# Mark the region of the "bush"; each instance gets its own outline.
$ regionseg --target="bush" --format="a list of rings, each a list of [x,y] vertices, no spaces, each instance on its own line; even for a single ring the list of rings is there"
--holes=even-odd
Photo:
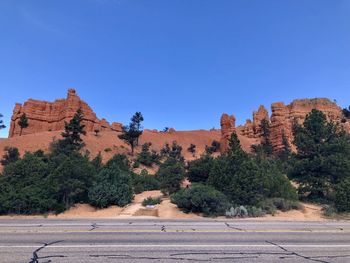
[[[337,185],[335,189],[335,206],[339,212],[346,212],[350,211],[350,178],[348,178]]]
[[[323,211],[323,215],[327,217],[332,217],[337,213],[337,209],[332,205],[327,205],[321,210]]]
[[[211,187],[206,185],[198,184],[193,184],[190,188],[182,189],[176,193],[171,196],[171,202],[175,204],[183,211],[187,213],[191,212],[198,213],[202,213],[206,216],[215,216],[224,214],[228,205],[228,201],[225,195]]]
[[[106,163],[105,167],[112,167],[117,168],[122,171],[130,172],[130,163],[126,155],[120,154],[116,154]]]
[[[91,204],[97,207],[104,208],[113,205],[124,206],[131,202],[133,198],[133,194],[132,183],[130,173],[120,170],[120,167],[115,164],[112,166],[104,167],[98,175],[96,181],[93,186],[89,191],[89,200]]]
[[[249,206],[251,207],[248,207],[248,213],[249,217],[261,217],[265,215],[265,212],[261,209],[263,208],[253,206]]]
[[[153,205],[160,204],[162,200],[161,199],[160,197],[152,198],[153,197],[149,197],[145,199],[144,199],[142,203],[143,206]]]
[[[301,207],[300,203],[294,200],[287,200],[283,198],[271,198],[261,201],[259,205],[265,213],[270,214],[274,215],[278,209],[284,212],[295,209],[301,209]]]
[[[153,175],[148,174],[147,170],[142,170],[141,175],[133,174],[132,180],[133,182],[134,192],[137,194],[146,191],[155,190],[159,190],[160,188],[160,182],[156,179],[157,178]]]
[[[16,161],[20,158],[20,154],[19,153],[18,148],[14,147],[6,147],[4,148],[5,152],[5,155],[4,153],[3,158],[4,159],[0,160],[1,165],[5,166],[11,163]]]
[[[48,182],[49,169],[49,165],[46,158],[43,158],[30,153],[26,153],[23,158],[9,164],[5,167],[3,175],[0,175],[0,214],[14,213],[17,214],[31,214],[47,212],[58,209],[59,205],[55,198],[55,193],[52,184]]]
[[[297,195],[296,191],[292,186],[288,179],[279,169],[278,165],[272,160],[250,156],[241,149],[239,145],[239,141],[235,141],[236,146],[230,150],[230,152],[215,159],[209,174],[208,183],[226,195],[233,204],[241,204],[247,206],[255,206],[261,201],[267,198],[272,198],[277,197],[294,200],[297,200]]]
[[[148,167],[150,167],[154,164],[159,164],[160,158],[159,153],[158,155],[156,151],[150,151],[150,149],[151,143],[146,143],[142,145],[142,149],[141,152],[137,155],[136,162],[144,165]]]
[[[64,204],[67,209],[73,204],[79,202],[87,202],[88,200],[87,192],[89,187],[91,187],[93,181],[95,176],[95,169],[86,157],[83,157],[80,153],[76,152],[72,152],[69,156],[61,156],[61,161],[57,168],[54,168],[50,175],[49,179],[51,184],[55,187],[56,194],[59,202]]]
[[[169,158],[162,164],[161,164],[159,169],[157,173],[156,172],[156,177],[160,182],[160,187],[161,191],[165,194],[169,194],[169,195],[176,192],[181,188],[181,184],[184,178],[185,172],[183,165],[183,163],[173,158]]]
[[[190,182],[206,182],[209,176],[209,174],[214,162],[214,160],[211,156],[207,155],[205,155],[200,158],[189,162],[187,176]]]
[[[248,216],[248,211],[244,206],[241,206],[237,207],[232,207],[228,210],[226,210],[226,214],[225,212],[226,217],[241,217],[243,218]]]

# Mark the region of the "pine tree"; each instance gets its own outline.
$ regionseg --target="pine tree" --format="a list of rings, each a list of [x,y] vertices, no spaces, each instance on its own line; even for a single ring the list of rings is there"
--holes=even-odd
[[[18,149],[19,148],[13,147],[5,147],[5,154],[3,155],[3,159],[0,161],[1,165],[5,166],[13,162],[17,162],[15,161],[19,160],[20,155]]]
[[[303,126],[299,125],[294,125],[294,143],[297,149],[296,159],[290,172],[289,177],[295,180],[299,183],[299,192],[302,194],[310,193],[307,197],[317,199],[325,199],[329,198],[334,190],[334,186],[346,178],[350,176],[350,136],[343,131],[335,124],[327,121],[325,114],[320,111],[313,109],[307,116],[304,122]]]
[[[134,149],[138,144],[138,140],[142,133],[143,133],[141,123],[144,120],[142,115],[140,112],[136,112],[131,119],[130,125],[124,126],[123,125],[123,129],[122,134],[118,135],[119,138],[123,140],[130,145],[131,149],[131,154],[134,155]]]
[[[191,143],[187,150],[188,150],[188,152],[192,153],[193,157],[195,155],[196,149],[196,145],[195,145]]]
[[[22,130],[28,127],[29,126],[28,121],[28,119],[25,113],[23,113],[20,117],[19,122],[18,120],[18,125],[19,125],[21,129],[20,130],[20,137],[22,134]]]
[[[64,139],[65,143],[71,145],[78,150],[82,148],[84,146],[83,141],[81,138],[81,135],[86,135],[86,131],[84,130],[85,126],[85,125],[82,124],[83,118],[83,113],[81,108],[79,108],[69,123],[65,122],[65,131],[61,134]]]
[[[0,129],[3,129],[7,127],[3,124],[3,120],[1,120],[1,119],[3,116],[0,112]]]

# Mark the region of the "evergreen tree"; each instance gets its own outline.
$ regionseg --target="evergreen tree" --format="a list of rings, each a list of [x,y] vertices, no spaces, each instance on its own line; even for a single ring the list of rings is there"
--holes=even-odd
[[[19,122],[18,120],[18,125],[19,125],[21,129],[20,130],[20,137],[22,134],[22,130],[28,127],[29,126],[28,121],[28,119],[25,113],[23,113],[20,117]]]
[[[144,120],[142,115],[140,112],[136,112],[131,119],[130,125],[124,126],[123,125],[123,129],[122,134],[118,135],[119,138],[123,140],[130,145],[131,149],[131,154],[134,155],[134,149],[138,144],[138,140],[142,133],[143,133],[141,123]]]
[[[262,136],[261,151],[268,156],[272,154],[273,150],[273,148],[270,139],[270,125],[268,120],[264,119],[261,122],[260,127]],[[255,148],[257,149],[259,153],[259,147]]]
[[[3,129],[7,127],[3,124],[3,120],[1,120],[1,119],[3,116],[0,112],[0,129]]]
[[[350,118],[350,105],[348,108],[344,108],[342,111],[345,118],[348,119]]]
[[[83,140],[81,139],[81,135],[86,135],[86,131],[84,130],[85,126],[85,125],[82,124],[83,118],[83,113],[81,108],[79,108],[69,123],[65,122],[65,131],[61,134],[67,144],[69,144],[73,146],[78,150],[82,148],[83,146]]]
[[[141,131],[142,131],[142,129],[141,122],[145,120],[144,119],[141,113],[142,112],[136,112],[131,119],[131,121],[134,125],[136,129],[136,130]],[[139,137],[137,137],[136,142],[136,146],[140,145],[139,144]]]
[[[329,198],[331,193],[334,191],[334,186],[344,179],[350,177],[350,136],[343,131],[335,124],[327,121],[325,114],[320,111],[313,109],[306,117],[303,126],[295,124],[294,129],[294,143],[297,148],[297,152],[293,166],[289,174],[290,178],[296,180],[299,184],[299,194],[311,193],[307,196],[310,198],[319,199]]]
[[[18,149],[19,148],[13,147],[5,147],[5,155],[4,153],[3,158],[0,162],[3,166],[5,166],[11,163],[15,162],[19,159],[20,155]]]
[[[193,157],[195,155],[196,149],[196,145],[195,145],[191,143],[187,150],[188,152],[192,153]]]

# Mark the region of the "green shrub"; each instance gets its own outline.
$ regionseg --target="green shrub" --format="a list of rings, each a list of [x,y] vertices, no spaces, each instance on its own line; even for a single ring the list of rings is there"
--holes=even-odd
[[[91,204],[97,207],[104,208],[113,205],[124,206],[131,202],[133,198],[133,194],[132,183],[130,173],[120,170],[120,167],[116,164],[104,167],[98,175],[96,181],[93,186],[89,191],[89,200]]]
[[[214,160],[211,156],[207,155],[205,155],[200,158],[189,162],[187,176],[190,182],[206,182],[209,176],[209,174],[214,162]]]
[[[268,214],[270,214],[274,215],[277,211],[278,210],[280,210],[284,212],[295,209],[301,209],[301,207],[300,203],[294,200],[287,200],[283,198],[269,198],[260,202],[259,205],[262,209],[262,210]]]
[[[136,174],[133,174],[132,180],[133,182],[134,192],[137,194],[145,191],[158,190],[160,189],[160,182],[156,179],[157,178],[153,175],[148,174],[147,170],[142,170],[141,174],[140,175]]]
[[[245,218],[243,217],[248,217],[248,211],[244,206],[240,206],[238,207],[232,207],[228,210],[226,210],[226,214],[225,212],[226,217],[240,217]]]
[[[348,178],[337,185],[335,189],[335,206],[339,212],[346,212],[350,211],[350,178]]]
[[[161,201],[161,197],[151,198],[153,197],[147,197],[149,198],[144,199],[142,203],[143,206],[153,205],[160,204],[162,200]]]
[[[48,180],[50,169],[46,158],[43,158],[31,153],[26,153],[23,158],[9,164],[5,167],[3,175],[0,175],[0,214],[14,213],[17,214],[31,214],[47,212],[57,209],[59,205],[56,199],[54,188],[52,184]]]
[[[272,160],[264,158],[250,156],[241,149],[239,141],[236,135],[234,133],[230,143],[232,147],[226,155],[223,155],[215,159],[209,174],[208,183],[226,195],[233,204],[241,204],[247,206],[255,206],[261,201],[267,198],[272,198],[277,197],[294,200],[297,200],[297,193],[286,176],[282,174],[277,164]]]
[[[328,217],[332,217],[337,213],[337,209],[332,205],[326,205],[322,210],[324,216]]]
[[[171,194],[177,192],[180,188],[185,175],[185,171],[183,165],[183,163],[174,158],[169,158],[162,164],[161,164],[159,169],[157,173],[156,172],[156,177],[160,182],[160,187],[161,191],[165,194]]]
[[[171,195],[171,202],[177,205],[182,211],[187,212],[202,213],[206,216],[215,216],[224,214],[228,205],[228,201],[225,195],[211,187],[206,185],[198,184],[193,184],[190,188],[182,189],[175,194]]]
[[[248,206],[248,213],[249,217],[261,217],[265,215],[266,214],[262,209],[261,207],[250,206],[249,208]]]
[[[154,164],[159,164],[160,159],[160,155],[155,151],[151,151],[150,149],[151,143],[146,143],[142,145],[142,149],[140,153],[137,155],[136,162],[144,165],[148,167],[150,167]]]

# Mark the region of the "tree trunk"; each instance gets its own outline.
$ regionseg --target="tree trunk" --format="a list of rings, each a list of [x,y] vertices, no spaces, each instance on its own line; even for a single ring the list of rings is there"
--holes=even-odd
[[[23,128],[21,127],[19,136],[23,135],[22,134],[22,132]]]

